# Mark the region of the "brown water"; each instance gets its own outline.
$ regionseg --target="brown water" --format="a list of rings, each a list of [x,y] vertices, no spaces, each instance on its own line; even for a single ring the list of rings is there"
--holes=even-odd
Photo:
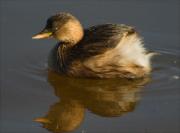
[[[51,131],[64,130],[76,133],[180,133],[180,106],[180,78],[180,40],[179,36],[180,32],[179,12],[180,6],[178,0],[154,1],[118,0],[87,1],[80,0],[74,1],[45,1],[1,0],[0,6],[0,30],[0,47],[1,75],[0,79],[1,84],[0,119],[0,133],[47,133]],[[31,36],[43,27],[47,17],[59,11],[67,11],[72,13],[77,16],[85,27],[97,24],[108,23],[124,23],[135,26],[144,38],[147,49],[153,50],[162,54],[153,58],[153,66],[154,70],[150,78],[135,81],[115,79],[104,80],[90,79],[79,79],[63,77],[47,70],[47,57],[50,50],[56,42],[53,40],[43,40],[37,41],[31,40]],[[41,124],[33,121],[35,118],[46,117],[45,124]],[[42,119],[35,119],[37,120],[42,121]]]

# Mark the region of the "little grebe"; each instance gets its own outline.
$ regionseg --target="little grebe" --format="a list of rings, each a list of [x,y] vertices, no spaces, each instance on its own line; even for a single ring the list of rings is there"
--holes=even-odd
[[[49,18],[47,22],[46,26],[43,31],[34,36],[33,39],[37,39],[54,37],[56,39],[60,41],[53,49],[50,54],[49,59],[49,68],[58,72],[72,76],[81,77],[88,77],[111,78],[119,77],[122,78],[140,78],[145,76],[149,74],[151,70],[150,58],[153,56],[153,53],[148,53],[146,49],[143,46],[142,38],[138,34],[133,27],[128,26],[123,24],[106,24],[95,26],[89,28],[84,30],[80,23],[75,17],[68,13],[63,12],[55,15]]]

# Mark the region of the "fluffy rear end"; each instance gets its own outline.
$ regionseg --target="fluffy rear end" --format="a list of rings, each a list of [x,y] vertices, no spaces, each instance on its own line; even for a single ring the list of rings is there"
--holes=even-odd
[[[124,64],[124,66],[129,65],[142,67],[145,72],[146,70],[146,73],[150,72],[151,68],[150,60],[151,58],[154,54],[152,53],[147,53],[147,52],[143,45],[144,45],[141,38],[135,33],[136,34],[128,35],[124,35],[124,36],[118,45],[115,50],[117,50],[119,52],[119,56],[121,56],[121,58],[118,63],[120,64]]]
[[[151,66],[150,61],[151,57],[155,54],[151,53],[146,54],[148,53],[147,52],[143,46],[143,44],[142,40],[136,33],[128,35],[124,34],[124,35],[118,44],[114,49],[109,50],[103,54],[92,57],[83,63],[86,68],[94,74],[99,77],[104,78],[120,77],[131,78],[137,78],[142,77],[146,75],[151,71]]]

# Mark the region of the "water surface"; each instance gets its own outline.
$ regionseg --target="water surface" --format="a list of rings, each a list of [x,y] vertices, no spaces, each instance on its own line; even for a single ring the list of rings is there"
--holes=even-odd
[[[74,1],[44,1],[2,0],[0,4],[1,15],[0,24],[1,31],[0,35],[1,81],[1,95],[0,110],[1,114],[0,121],[0,132],[5,133],[22,133],[26,132],[31,133],[41,132],[46,133],[50,132],[46,128],[50,130],[56,129],[59,121],[65,121],[69,124],[68,126],[58,125],[70,130],[74,133],[170,133],[179,133],[180,115],[180,110],[179,106],[180,102],[179,82],[180,70],[180,49],[179,12],[180,6],[178,0],[157,1],[115,0],[109,1],[105,0],[99,1],[84,1],[80,0]],[[35,41],[30,39],[32,35],[43,28],[47,17],[59,11],[65,11],[70,12],[79,18],[84,27],[105,23],[123,23],[135,26],[136,28],[144,38],[146,47],[161,54],[153,59],[153,72],[150,78],[134,81],[112,79],[108,80],[86,79],[76,79],[60,76],[47,70],[47,57],[50,50],[56,43],[54,40],[45,40]],[[53,125],[44,125],[33,121],[33,119],[45,116],[55,121]]]

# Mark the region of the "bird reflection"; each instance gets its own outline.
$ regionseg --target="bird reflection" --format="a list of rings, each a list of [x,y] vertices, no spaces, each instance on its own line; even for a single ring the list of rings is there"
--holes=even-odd
[[[44,117],[36,118],[35,121],[42,123],[43,127],[53,132],[58,133],[72,131],[78,127],[82,123],[86,109],[97,115],[105,117],[114,117],[121,116],[125,114],[134,110],[137,103],[139,99],[139,93],[143,87],[149,80],[149,78],[143,78],[134,80],[126,79],[88,79],[72,78],[64,76],[59,75],[52,71],[48,71],[48,82],[53,86],[55,95],[59,97],[59,101],[50,107],[49,111]]]

